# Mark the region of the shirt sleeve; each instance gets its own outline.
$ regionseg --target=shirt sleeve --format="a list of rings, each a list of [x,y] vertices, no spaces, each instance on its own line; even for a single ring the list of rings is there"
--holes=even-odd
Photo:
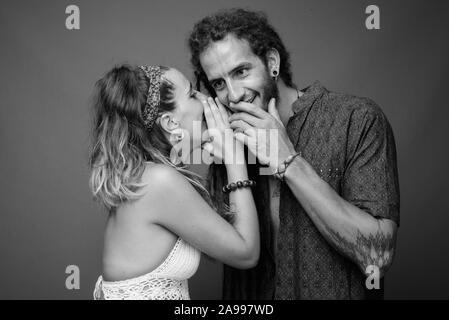
[[[349,125],[348,148],[348,158],[342,183],[342,196],[349,202],[375,217],[390,219],[394,221],[399,225],[399,211],[400,201],[396,151],[395,142],[391,126],[379,107],[373,101],[367,100],[364,107],[358,108],[352,114]]]

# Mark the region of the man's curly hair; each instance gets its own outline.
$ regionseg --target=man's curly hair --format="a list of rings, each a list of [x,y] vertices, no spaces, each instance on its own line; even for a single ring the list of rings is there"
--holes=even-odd
[[[293,87],[290,61],[290,57],[282,41],[277,33],[269,23],[266,15],[262,12],[256,12],[238,8],[233,8],[220,11],[215,14],[205,17],[195,25],[189,37],[188,42],[191,54],[191,62],[194,68],[198,89],[202,82],[211,94],[215,94],[208,82],[200,63],[200,55],[211,43],[222,40],[229,34],[232,34],[238,38],[246,40],[255,54],[267,65],[266,53],[273,48],[279,52],[280,58],[280,77],[288,87]]]

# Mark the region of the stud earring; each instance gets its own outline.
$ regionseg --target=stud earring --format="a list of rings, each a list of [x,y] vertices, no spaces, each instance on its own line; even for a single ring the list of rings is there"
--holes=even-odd
[[[182,163],[182,148],[181,150],[177,150],[174,146],[171,150],[170,155],[170,161],[173,165],[177,166]]]
[[[184,137],[184,131],[181,131],[180,134],[177,135],[177,140],[178,142],[182,140]]]
[[[174,129],[170,136],[170,141],[173,143],[179,143],[184,137],[184,130],[180,129]]]

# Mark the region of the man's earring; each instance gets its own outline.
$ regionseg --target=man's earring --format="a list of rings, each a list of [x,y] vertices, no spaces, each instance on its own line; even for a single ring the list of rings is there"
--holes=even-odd
[[[278,71],[279,70],[276,69],[272,70],[272,76],[274,80],[277,80],[278,75]]]

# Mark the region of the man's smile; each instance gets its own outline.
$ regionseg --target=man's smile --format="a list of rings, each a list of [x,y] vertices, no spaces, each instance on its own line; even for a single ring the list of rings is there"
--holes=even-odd
[[[255,99],[257,96],[257,94],[254,94],[251,98],[244,101],[245,102],[249,103],[253,103]]]

